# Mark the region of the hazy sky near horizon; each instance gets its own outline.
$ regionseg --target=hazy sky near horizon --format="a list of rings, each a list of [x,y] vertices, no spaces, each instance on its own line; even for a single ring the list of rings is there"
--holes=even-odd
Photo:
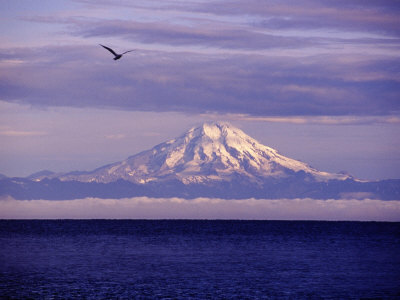
[[[338,221],[379,221],[400,222],[400,201],[390,201],[366,199],[362,200],[355,199],[327,200],[322,200],[305,198],[301,199],[249,199],[231,200],[204,198],[200,198],[189,200],[178,198],[159,198],[137,197],[136,198],[108,199],[90,198],[58,201],[48,200],[21,201],[8,198],[0,200],[0,219],[197,219],[272,220],[315,220]]]
[[[263,143],[290,157],[304,161],[321,170],[333,172],[344,170],[357,177],[365,179],[400,178],[400,36],[400,1],[344,1],[308,0],[260,1],[256,0],[222,1],[216,0],[174,1],[48,0],[40,1],[0,1],[0,172],[10,176],[25,176],[45,168],[55,171],[89,170],[127,157],[181,134],[191,127],[206,121],[227,120]],[[100,43],[110,46],[118,52],[137,48],[118,61],[113,61],[110,53],[100,47]]]

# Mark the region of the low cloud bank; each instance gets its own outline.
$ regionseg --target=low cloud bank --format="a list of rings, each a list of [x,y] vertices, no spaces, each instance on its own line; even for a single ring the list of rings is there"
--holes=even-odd
[[[63,201],[39,200],[21,201],[10,198],[0,199],[0,219],[7,219],[218,219],[305,220],[348,220],[371,221],[400,221],[400,201],[387,201],[366,199],[362,200],[355,199],[343,200],[289,199],[261,200],[257,199],[230,200],[201,198],[190,200],[178,198],[160,198],[136,197],[136,198],[112,199],[89,198]]]

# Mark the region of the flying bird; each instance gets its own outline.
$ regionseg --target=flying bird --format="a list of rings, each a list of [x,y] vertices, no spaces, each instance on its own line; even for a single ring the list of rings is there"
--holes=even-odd
[[[111,52],[114,56],[114,58],[112,59],[116,60],[120,59],[123,55],[129,52],[135,51],[136,49],[123,52],[122,54],[118,54],[112,49],[103,45],[99,44],[101,46]]]

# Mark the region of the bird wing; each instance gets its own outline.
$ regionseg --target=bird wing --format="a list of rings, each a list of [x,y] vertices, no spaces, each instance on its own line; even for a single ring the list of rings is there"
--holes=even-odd
[[[98,44],[109,51],[115,56],[119,55],[118,54],[114,52],[115,51],[110,48],[100,44]]]
[[[130,50],[122,53],[122,55],[129,52],[136,51],[138,49],[132,49],[134,50]]]

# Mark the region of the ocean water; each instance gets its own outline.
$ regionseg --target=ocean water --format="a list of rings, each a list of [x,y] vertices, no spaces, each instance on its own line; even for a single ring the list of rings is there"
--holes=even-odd
[[[295,299],[328,299],[369,298],[400,299],[400,223],[360,222],[238,221],[148,220],[13,220],[0,220],[0,298],[75,299]]]

